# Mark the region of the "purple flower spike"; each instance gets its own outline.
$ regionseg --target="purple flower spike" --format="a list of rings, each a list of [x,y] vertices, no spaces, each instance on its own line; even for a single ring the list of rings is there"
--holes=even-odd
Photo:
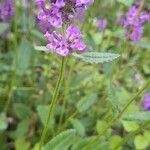
[[[147,11],[139,12],[139,5],[133,5],[129,10],[127,14],[125,15],[121,15],[123,16],[119,18],[119,20],[120,24],[124,27],[126,32],[125,34],[128,39],[135,42],[139,41],[142,37],[143,35],[144,25],[145,23],[150,21],[150,12]]]
[[[79,29],[74,25],[70,25],[67,29],[66,31],[66,35],[64,36],[63,36],[59,33],[55,31],[51,33],[51,34],[47,32],[45,35],[45,36],[50,43],[46,46],[49,50],[58,54],[62,56],[66,56],[72,53],[73,52],[83,52],[85,50],[86,46],[83,41],[82,39],[82,35]]]
[[[36,3],[38,7],[40,12],[39,13],[38,17],[39,21],[49,22],[50,26],[56,27],[57,28],[61,28],[63,24],[68,23],[70,23],[71,20],[77,18],[79,21],[82,20],[84,12],[85,12],[87,6],[93,3],[93,0],[49,0],[48,5],[49,3],[49,7],[46,7],[46,0],[36,0]]]
[[[150,92],[146,94],[145,93],[143,104],[144,109],[146,110],[150,110]]]
[[[100,19],[98,20],[97,21],[97,25],[100,31],[103,32],[104,32],[104,31],[106,28],[108,24],[108,23],[107,19]]]
[[[14,7],[14,1],[12,0],[3,0],[1,4],[0,5],[0,21],[7,22],[11,20],[14,15],[15,12]]]

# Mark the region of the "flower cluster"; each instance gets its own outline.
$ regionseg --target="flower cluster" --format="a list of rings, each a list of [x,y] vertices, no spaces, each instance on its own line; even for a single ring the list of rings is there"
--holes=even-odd
[[[14,1],[12,0],[3,0],[1,4],[0,5],[0,22],[7,22],[11,20],[14,15],[14,11],[15,13],[14,8]]]
[[[93,3],[93,0],[49,0],[48,4],[47,2],[46,4],[46,0],[36,0],[36,3],[40,10],[40,12],[37,18],[40,23],[40,26],[44,29],[45,26],[46,30],[49,25],[49,28],[55,27],[58,28],[62,27],[63,24],[69,22],[73,19],[76,18],[79,20],[81,20],[86,9],[86,7],[92,3]]]
[[[47,3],[46,0],[36,0],[36,3],[40,11],[37,17],[37,21],[39,26],[42,31],[46,33],[45,37],[49,42],[46,47],[51,51],[56,53],[62,56],[66,56],[72,53],[73,52],[81,52],[85,51],[86,46],[83,41],[81,32],[80,32],[79,28],[72,24],[72,20],[76,19],[81,20],[86,9],[88,5],[92,4],[94,0],[49,0]],[[61,28],[65,25],[66,26],[67,24],[67,28],[63,35],[55,30],[56,29]]]
[[[143,34],[144,25],[145,23],[150,21],[150,13],[147,11],[143,11],[139,10],[140,6],[137,4],[136,4],[132,6],[129,10],[126,15],[122,15],[122,17],[120,19],[120,24],[125,28],[126,32],[126,34],[125,32],[127,38],[132,41],[136,42],[140,40]]]
[[[146,93],[144,97],[143,105],[145,110],[150,110],[150,92],[148,93]]]
[[[55,52],[60,55],[65,56],[66,56],[71,53],[76,51],[83,52],[85,50],[86,46],[83,41],[82,39],[82,35],[80,31],[76,26],[71,24],[67,29],[66,32],[65,36],[63,36],[59,33],[55,31],[50,34],[47,32],[45,35],[45,36],[48,40],[51,43],[46,46],[46,47],[51,50]]]

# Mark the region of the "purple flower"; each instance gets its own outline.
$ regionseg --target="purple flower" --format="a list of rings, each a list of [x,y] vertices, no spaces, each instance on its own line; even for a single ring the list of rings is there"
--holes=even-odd
[[[47,33],[45,32],[49,31],[47,32],[52,33],[54,29],[54,27],[53,26],[49,24],[49,22],[45,20],[43,21],[42,21],[37,18],[36,21],[38,27],[43,33]]]
[[[108,24],[108,23],[107,19],[100,19],[98,20],[97,21],[97,25],[99,29],[99,31],[104,32],[104,31],[106,28]]]
[[[62,56],[66,56],[72,53],[73,52],[81,52],[85,51],[86,46],[83,41],[82,39],[82,35],[80,31],[76,26],[71,24],[67,29],[66,32],[65,36],[63,36],[59,33],[55,31],[54,30],[51,34],[47,32],[45,35],[45,36],[50,43],[46,46],[49,50],[58,54]]]
[[[132,41],[136,42],[140,40],[143,34],[144,26],[145,23],[150,21],[150,13],[146,11],[140,12],[139,11],[139,5],[133,5],[129,10],[126,15],[122,15],[122,17],[120,17],[119,21],[121,25],[125,28],[126,33],[125,34],[128,39]]]
[[[148,93],[146,93],[144,97],[143,104],[144,109],[146,110],[150,110],[150,92]]]
[[[14,15],[14,11],[15,13],[14,8],[14,1],[12,0],[3,0],[1,4],[0,5],[0,21],[2,21],[7,22],[11,20]]]
[[[93,0],[49,0],[49,5],[50,6],[46,7],[46,1],[44,0],[37,0],[36,3],[40,10],[40,12],[38,16],[39,21],[43,21],[49,23],[51,27],[52,26],[58,28],[63,27],[61,26],[65,23],[70,23],[71,20],[77,17],[80,21],[86,9],[86,5],[87,6],[91,4],[92,4]]]

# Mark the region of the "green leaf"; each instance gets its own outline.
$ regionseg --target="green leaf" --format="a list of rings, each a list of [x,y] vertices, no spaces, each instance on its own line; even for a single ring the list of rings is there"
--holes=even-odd
[[[88,138],[80,139],[78,138],[71,149],[72,150],[88,150],[86,149],[93,150],[109,150],[109,146],[107,142],[102,138],[100,138],[94,139],[97,137],[92,137]]]
[[[96,93],[92,93],[92,94],[87,95],[80,100],[77,104],[77,108],[80,113],[81,111],[81,113],[86,111],[93,105],[97,102],[98,98],[97,94]]]
[[[30,145],[31,144],[23,139],[19,139],[15,141],[15,150],[29,150]]]
[[[28,107],[24,104],[20,103],[16,103],[15,105],[14,103],[14,110],[18,118],[22,120],[22,119],[29,118],[31,117],[31,113],[32,113],[29,107]]]
[[[6,114],[5,113],[1,113],[0,116],[0,132],[6,130],[7,126],[8,126]]]
[[[97,121],[96,127],[98,134],[102,134],[105,131],[105,136],[106,134],[110,134],[111,133],[111,129],[108,129],[106,130],[107,126],[108,126],[108,122],[102,120],[99,120]],[[105,130],[106,130],[106,131]]]
[[[9,24],[7,23],[0,23],[0,34],[4,33],[9,27]]]
[[[76,128],[77,133],[82,136],[85,136],[85,128],[81,122],[77,119],[72,119],[70,120],[74,128],[75,130]]]
[[[136,42],[135,45],[136,46],[141,48],[148,49],[150,48],[150,44],[149,41],[138,41],[140,42]]]
[[[134,143],[137,150],[143,150],[147,148],[149,144],[147,140],[144,136],[140,135],[137,135],[135,138]]]
[[[127,6],[131,6],[133,4],[134,0],[116,0],[119,2]]]
[[[43,35],[44,34],[35,29],[33,29],[32,31],[31,29],[31,34],[35,37],[41,41],[45,41],[45,39]]]
[[[20,122],[19,123],[15,132],[12,133],[13,138],[17,139],[16,138],[18,139],[21,138],[24,138],[28,131],[29,130],[30,120],[28,117],[27,119],[25,119]]]
[[[110,145],[111,149],[114,149],[122,140],[122,138],[121,137],[117,135],[114,135],[110,137]],[[116,150],[121,150],[121,148],[120,148]]]
[[[149,143],[150,145],[150,131],[146,130],[144,132],[144,136],[147,140]]]
[[[79,54],[74,53],[73,56],[75,56],[77,58],[82,60],[83,61],[90,63],[103,63],[112,61],[120,56],[119,54],[107,53],[92,52],[86,52],[84,53],[79,55]]]
[[[136,131],[139,127],[139,126],[136,122],[132,121],[122,121],[123,126],[127,132]]]
[[[33,48],[30,42],[26,39],[22,39],[22,41],[19,47],[18,51],[17,62],[17,67],[18,65],[17,69],[17,73],[21,75],[25,73],[26,73],[27,69],[28,70],[32,60],[32,52]]]
[[[60,134],[55,137],[49,142],[45,145],[43,150],[66,150],[73,144],[75,136],[76,136],[76,131],[74,129],[71,129],[64,131],[60,133]]]
[[[140,121],[141,122],[145,121],[150,120],[150,112],[136,112],[128,114],[127,114],[122,117],[124,118],[122,119],[127,120]]]
[[[38,51],[50,52],[49,51],[45,46],[38,46],[34,45],[34,49]]]
[[[116,94],[116,90],[114,86],[111,82],[109,82],[107,87],[108,93],[109,98],[108,99],[111,105],[111,107],[114,112],[118,112],[119,111],[119,107],[120,103],[118,99],[118,96]]]
[[[38,114],[40,118],[43,125],[45,126],[46,124],[47,119],[48,115],[49,107],[47,106],[39,105],[37,108]],[[54,123],[54,118],[51,118],[53,119],[49,121],[49,123],[48,127],[50,128]]]

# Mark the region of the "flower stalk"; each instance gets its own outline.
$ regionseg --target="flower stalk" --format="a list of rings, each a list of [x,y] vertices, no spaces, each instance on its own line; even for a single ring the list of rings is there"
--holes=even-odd
[[[42,133],[39,146],[39,150],[42,150],[42,147],[45,140],[48,129],[48,125],[51,118],[54,110],[56,106],[57,102],[57,99],[60,89],[64,76],[65,64],[66,60],[65,62],[65,57],[62,57],[62,61],[60,71],[59,76],[54,92],[53,97],[51,101],[51,105],[50,103],[49,108],[48,116],[46,122],[46,124],[42,132]]]

